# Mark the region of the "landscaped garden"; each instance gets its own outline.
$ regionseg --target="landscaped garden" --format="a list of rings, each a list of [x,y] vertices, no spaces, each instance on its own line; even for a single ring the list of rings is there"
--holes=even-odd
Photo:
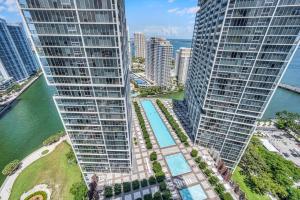
[[[269,152],[261,143],[259,139],[255,137],[253,137],[245,153],[242,158],[238,169],[234,172],[233,179],[241,188],[246,195],[246,198],[250,200],[263,199],[268,199],[267,194],[271,194],[275,198],[283,200],[300,200],[300,189],[293,187],[295,183],[300,181],[300,169],[296,166],[292,162],[287,160],[279,154],[273,152]]]
[[[9,199],[11,200],[20,199],[20,197],[23,193],[28,191],[37,185],[41,184],[45,184],[49,186],[52,190],[51,199],[56,200],[62,199],[66,199],[71,200],[74,196],[70,192],[72,185],[82,181],[81,173],[78,166],[70,161],[66,155],[72,150],[70,146],[66,142],[62,142],[64,143],[59,144],[54,151],[36,161],[25,169],[18,177],[15,182],[13,186],[11,194]]]

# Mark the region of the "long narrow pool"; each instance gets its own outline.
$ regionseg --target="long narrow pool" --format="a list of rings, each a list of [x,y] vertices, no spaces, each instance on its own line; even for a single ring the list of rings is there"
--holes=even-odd
[[[160,147],[162,148],[171,146],[175,145],[175,142],[168,129],[156,110],[153,104],[150,100],[145,100],[141,101],[142,106],[146,114],[147,118],[150,123],[152,129]]]

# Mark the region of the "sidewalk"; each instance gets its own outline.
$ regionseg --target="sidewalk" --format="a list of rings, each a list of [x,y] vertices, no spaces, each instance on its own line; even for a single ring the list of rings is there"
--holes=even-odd
[[[8,200],[11,192],[12,187],[15,181],[22,171],[27,167],[37,160],[47,155],[53,151],[60,143],[67,140],[67,136],[64,136],[57,142],[49,146],[44,146],[37,150],[32,153],[26,157],[21,161],[21,167],[12,175],[7,177],[2,185],[0,189],[0,199],[3,200]],[[48,154],[42,155],[43,150],[44,152],[45,150],[49,150]]]

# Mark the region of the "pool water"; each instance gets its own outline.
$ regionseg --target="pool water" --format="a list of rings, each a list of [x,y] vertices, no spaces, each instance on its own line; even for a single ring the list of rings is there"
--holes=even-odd
[[[175,142],[168,129],[156,110],[153,104],[150,100],[144,100],[140,102],[146,114],[148,120],[150,124],[156,138],[160,147],[162,148],[171,146],[175,145]]]
[[[202,185],[197,185],[193,186],[180,190],[180,194],[183,200],[203,200],[207,199],[207,197],[201,186]]]
[[[186,160],[182,154],[183,153],[180,153],[176,154],[165,156],[165,158],[167,162],[167,164],[171,172],[172,176],[176,176],[190,172],[191,172],[191,169],[189,165]]]

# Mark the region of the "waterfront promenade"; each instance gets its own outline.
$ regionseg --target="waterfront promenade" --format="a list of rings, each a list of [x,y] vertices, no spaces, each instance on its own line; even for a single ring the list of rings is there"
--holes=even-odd
[[[57,142],[48,146],[44,146],[37,150],[32,153],[26,157],[21,161],[21,165],[19,169],[12,175],[11,176],[7,176],[5,180],[0,189],[0,200],[8,200],[14,183],[17,178],[26,167],[27,167],[37,160],[47,155],[53,151],[58,145],[64,141],[68,141],[68,137],[67,135],[63,137]],[[42,153],[46,151],[48,150],[49,151],[45,154]]]
[[[298,87],[286,84],[281,83],[280,82],[279,87],[293,92],[300,94],[300,87]]]

